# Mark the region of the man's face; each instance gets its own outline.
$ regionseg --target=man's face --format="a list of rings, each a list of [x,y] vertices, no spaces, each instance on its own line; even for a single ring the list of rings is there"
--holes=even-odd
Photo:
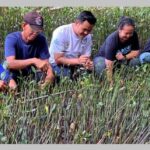
[[[92,30],[94,25],[92,25],[87,21],[82,22],[82,23],[78,21],[76,23],[76,33],[79,37],[84,38],[86,36],[90,33],[91,33]]]
[[[24,23],[23,26],[24,38],[25,38],[27,42],[33,41],[41,31],[37,31],[32,28],[31,27],[29,24]]]
[[[134,27],[130,25],[126,25],[121,29],[119,31],[119,37],[123,43],[124,42],[127,41],[129,38],[133,36],[134,28]]]

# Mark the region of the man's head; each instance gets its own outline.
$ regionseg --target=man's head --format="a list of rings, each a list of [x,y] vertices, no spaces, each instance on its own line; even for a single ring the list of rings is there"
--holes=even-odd
[[[24,36],[27,41],[32,41],[36,38],[39,33],[43,31],[43,17],[37,12],[33,11],[31,12],[30,12],[26,14],[25,14],[23,18],[24,22],[22,25]]]
[[[129,38],[133,36],[133,33],[135,29],[135,24],[134,20],[126,16],[125,16],[121,17],[121,18],[118,25],[119,36],[120,40],[124,42],[128,40]]]
[[[96,19],[94,15],[89,11],[84,11],[80,13],[78,17],[77,17],[75,22],[75,26],[74,30],[77,35],[82,38],[88,35],[92,30],[96,22]]]

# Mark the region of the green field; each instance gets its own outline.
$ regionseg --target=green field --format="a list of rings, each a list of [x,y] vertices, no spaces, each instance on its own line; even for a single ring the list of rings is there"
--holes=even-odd
[[[86,74],[82,76],[76,81],[72,81],[67,78],[63,78],[59,84],[54,86],[50,85],[43,90],[39,89],[35,81],[20,79],[18,91],[16,94],[10,92],[0,93],[0,143],[6,144],[10,143],[17,144],[47,143],[56,144],[60,143],[69,144],[95,144],[99,143],[104,144],[124,144],[122,143],[129,144],[133,143],[150,144],[150,126],[149,122],[150,118],[150,65],[146,64],[142,66],[134,68],[127,68],[123,66],[114,74],[115,80],[114,88],[110,88],[108,82],[107,84],[106,79],[100,80],[92,74],[88,75]],[[55,9],[47,8],[36,8],[38,10],[40,10],[44,17],[45,21],[45,34],[49,44],[51,39],[52,31],[58,26],[72,22],[81,10],[87,9],[92,11],[97,18],[97,23],[93,32],[93,51],[92,56],[97,52],[99,47],[107,36],[116,29],[116,26],[120,16],[124,15],[128,15],[135,19],[140,42],[142,48],[145,43],[150,36],[150,19],[150,8],[121,8],[117,7],[113,8],[85,8],[81,7],[71,8],[66,7],[66,8]],[[0,37],[1,59],[3,59],[4,39],[7,34],[14,31],[20,30],[23,14],[29,10],[35,9],[33,8],[0,8]],[[121,82],[123,79],[124,83]]]

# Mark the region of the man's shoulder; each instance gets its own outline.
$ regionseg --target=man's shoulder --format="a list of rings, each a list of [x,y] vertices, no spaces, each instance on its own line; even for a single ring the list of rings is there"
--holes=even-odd
[[[16,31],[18,32],[13,32],[9,33],[6,37],[14,37],[19,38],[19,37],[21,33],[20,31]]]
[[[112,33],[108,35],[107,39],[114,39],[118,38],[118,31],[116,31],[112,32]]]
[[[71,28],[71,24],[65,24],[67,25],[63,25],[58,27],[54,30],[54,33],[61,33],[59,32],[63,33],[68,32]]]
[[[120,44],[119,40],[119,36],[118,31],[115,31],[111,33],[111,35],[110,33],[106,39],[105,43],[109,44],[110,45],[114,45],[115,47]]]

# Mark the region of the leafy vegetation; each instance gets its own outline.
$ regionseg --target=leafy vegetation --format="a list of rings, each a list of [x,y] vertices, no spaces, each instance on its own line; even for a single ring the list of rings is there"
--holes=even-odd
[[[16,144],[33,143],[70,143],[72,144],[87,143],[91,144],[102,143],[124,143],[128,144],[133,143],[150,143],[149,121],[150,111],[149,112],[150,104],[150,64],[146,64],[136,68],[127,68],[124,66],[115,72],[115,85],[111,89],[105,79],[101,80],[97,78],[92,74],[88,75],[86,74],[77,81],[72,81],[67,78],[63,78],[59,84],[54,86],[50,85],[43,90],[39,89],[35,81],[20,79],[19,89],[17,93],[8,92],[4,93],[0,93],[0,143],[12,143]],[[137,29],[140,38],[140,42],[142,46],[150,36],[149,33],[149,12],[150,8],[78,8],[69,8],[64,8],[57,9],[45,8],[36,8],[38,11],[39,9],[44,16],[45,20],[45,34],[49,43],[51,38],[52,32],[56,27],[73,21],[78,13],[82,10],[85,9],[91,10],[96,16],[98,20],[93,33],[94,42],[93,53],[97,52],[98,48],[102,43],[108,34],[115,30],[119,17],[123,15],[129,15],[135,19],[137,23]],[[21,28],[22,17],[24,13],[35,8],[0,8],[0,20],[1,54],[1,58],[3,58],[4,37],[10,32],[22,29]]]

